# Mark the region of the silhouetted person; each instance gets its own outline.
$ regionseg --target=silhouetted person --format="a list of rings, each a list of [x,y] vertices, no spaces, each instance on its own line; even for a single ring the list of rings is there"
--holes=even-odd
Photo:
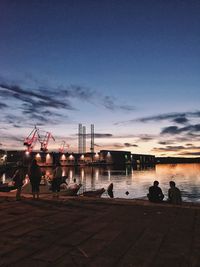
[[[60,186],[62,182],[62,168],[60,162],[58,162],[57,165],[56,169],[54,170],[52,184],[53,198],[54,196],[57,197],[59,196],[60,189]]]
[[[113,192],[113,183],[112,183],[108,186],[107,190],[108,194],[110,197],[111,198],[113,198],[114,197]]]
[[[16,199],[17,201],[21,200],[21,192],[23,184],[25,178],[25,174],[23,168],[22,162],[18,162],[17,165],[17,169],[14,174],[12,178],[13,182],[14,180],[14,185],[16,188],[17,189],[16,194]]]
[[[30,166],[28,175],[29,175],[30,182],[32,187],[32,192],[34,200],[37,196],[37,199],[39,199],[39,188],[41,180],[42,174],[40,168],[37,163],[36,159],[33,159],[33,160]]]
[[[173,204],[181,204],[182,202],[181,191],[177,188],[175,182],[173,181],[171,181],[169,182],[170,188],[168,191],[168,201]]]
[[[159,182],[158,181],[154,181],[153,186],[149,187],[149,194],[148,192],[147,196],[149,200],[149,201],[157,203],[160,202],[162,202],[164,198],[164,196],[161,189],[158,185],[159,185]]]

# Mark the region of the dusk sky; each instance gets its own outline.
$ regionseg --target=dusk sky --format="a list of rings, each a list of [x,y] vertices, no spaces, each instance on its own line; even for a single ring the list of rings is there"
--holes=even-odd
[[[89,134],[91,124],[95,124],[95,151],[103,149],[126,150],[135,153],[154,154],[158,156],[200,156],[200,32],[200,0],[76,0],[40,0],[0,0],[0,110],[1,114],[0,149],[24,149],[23,140],[32,130],[36,124],[41,132],[49,131],[54,135],[56,141],[51,140],[48,148],[57,151],[63,139],[67,142],[71,151],[77,152],[77,139],[78,123],[85,125]]]

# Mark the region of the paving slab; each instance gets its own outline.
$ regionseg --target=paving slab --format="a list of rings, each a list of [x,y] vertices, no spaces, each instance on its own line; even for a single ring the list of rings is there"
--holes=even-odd
[[[41,196],[41,200],[35,201],[30,196],[26,196],[20,201],[15,201],[14,194],[0,194],[0,266],[29,267],[35,266],[39,267],[80,266],[95,267],[120,266],[149,267],[181,266],[200,267],[200,206],[192,203],[185,203],[181,206],[172,206],[168,204],[153,204],[143,200],[101,199],[77,197],[64,197],[53,200],[51,195]]]

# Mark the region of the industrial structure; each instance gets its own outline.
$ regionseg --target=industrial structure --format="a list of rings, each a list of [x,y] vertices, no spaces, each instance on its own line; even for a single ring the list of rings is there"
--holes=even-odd
[[[124,165],[141,166],[151,166],[155,164],[155,156],[151,155],[131,154],[131,151],[106,150],[102,150],[95,154],[94,143],[95,135],[94,124],[90,124],[90,134],[86,134],[86,127],[80,123],[78,126],[78,153],[69,153],[69,151],[65,151],[65,148],[70,146],[63,140],[58,152],[48,152],[48,146],[50,139],[55,140],[53,136],[50,132],[45,132],[45,135],[42,135],[40,130],[35,126],[29,135],[25,138],[24,143],[25,147],[26,147],[25,151],[7,151],[7,163],[13,163],[21,160],[25,166],[28,166],[34,157],[40,166],[55,166],[59,161],[62,166],[97,165],[116,165],[120,167]],[[40,151],[34,151],[34,148],[37,142],[39,142],[41,146]],[[87,137],[90,137],[90,147],[87,144]],[[87,152],[87,147],[91,149]]]

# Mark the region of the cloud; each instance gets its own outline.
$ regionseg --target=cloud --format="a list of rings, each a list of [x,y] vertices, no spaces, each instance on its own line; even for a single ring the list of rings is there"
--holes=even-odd
[[[145,117],[137,119],[137,121],[141,122],[158,121],[167,120],[171,120],[177,123],[184,124],[189,121],[188,120],[187,117],[195,117],[199,118],[200,116],[200,111],[197,111],[193,112],[183,112],[175,113],[177,112],[171,113],[161,114],[153,116]]]
[[[183,146],[167,146],[163,148],[156,148],[156,147],[152,149],[152,151],[157,152],[163,152],[164,151],[171,152],[183,150],[185,147]]]
[[[171,141],[159,141],[158,144],[163,145],[169,145],[175,142]]]
[[[186,117],[182,116],[184,117],[178,117],[173,119],[172,121],[179,124],[185,124],[189,122],[189,121]]]
[[[106,96],[105,96],[102,101],[103,106],[107,109],[111,110],[112,111],[116,110],[131,111],[135,110],[135,107],[128,105],[124,105],[116,104],[116,101],[114,97]]]
[[[191,144],[191,146],[168,146],[159,148],[155,147],[152,150],[152,151],[157,152],[164,152],[162,151],[169,152],[176,152],[188,150],[199,150],[200,148],[200,146],[196,146]]]
[[[179,155],[186,156],[200,156],[200,152],[182,152],[184,153],[180,153]]]
[[[124,146],[127,147],[138,147],[138,145],[129,143],[124,143]]]
[[[101,138],[109,138],[113,137],[113,135],[108,133],[95,133],[94,136],[94,138],[98,138],[96,139]],[[91,134],[87,133],[89,134],[86,134],[86,137],[89,138],[91,137]]]
[[[161,130],[161,135],[169,134],[170,135],[178,134],[183,133],[187,133],[187,132],[191,133],[191,134],[200,132],[200,124],[196,124],[194,125],[190,125],[180,128],[176,126],[171,126],[163,128],[162,132]]]
[[[146,142],[150,141],[154,139],[154,137],[150,135],[141,135],[139,139],[139,141],[143,141]]]
[[[50,86],[44,86],[37,84],[37,88],[31,89],[17,84],[13,84],[4,80],[0,77],[0,96],[7,101],[15,101],[15,110],[20,113],[24,117],[23,121],[25,126],[29,125],[30,120],[32,120],[34,124],[57,124],[64,121],[69,120],[69,116],[66,115],[66,111],[76,111],[77,109],[73,103],[74,99],[81,101],[85,101],[91,104],[95,105],[99,104],[110,110],[116,110],[118,109],[126,111],[130,111],[134,109],[132,106],[126,105],[117,104],[115,98],[110,96],[105,96],[98,92],[87,87],[77,85],[63,86],[52,87]],[[8,111],[8,105],[0,101],[0,109],[5,109],[12,114],[12,110]]]
[[[4,103],[0,102],[0,110],[8,107],[8,105]]]
[[[126,124],[128,124],[138,122],[144,123],[151,122],[151,121],[156,122],[168,120],[175,123],[180,124],[185,124],[189,123],[189,119],[187,118],[200,118],[200,111],[195,111],[193,112],[175,112],[171,113],[159,114],[158,115],[142,117],[142,118],[133,119],[126,121],[116,122],[115,125]]]

